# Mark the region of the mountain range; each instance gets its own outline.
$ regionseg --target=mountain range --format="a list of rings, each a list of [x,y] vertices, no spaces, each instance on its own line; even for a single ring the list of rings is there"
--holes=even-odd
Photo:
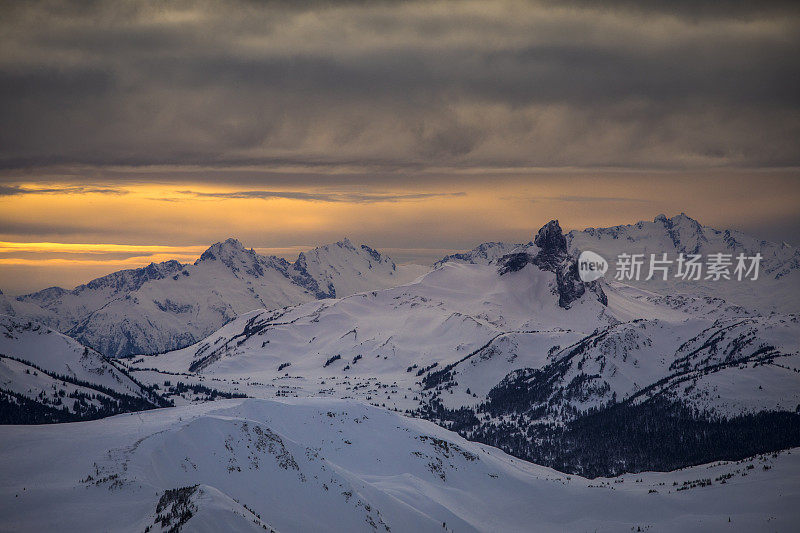
[[[70,338],[36,322],[0,314],[0,424],[65,422],[100,418],[124,412],[171,406],[153,387],[146,386],[135,379],[121,366]]]
[[[161,352],[186,346],[206,336],[243,312],[261,308],[273,309],[317,299],[345,296],[364,290],[393,286],[412,279],[420,272],[412,266],[398,266],[389,258],[365,245],[355,246],[347,239],[303,253],[292,263],[276,256],[264,256],[246,248],[235,238],[211,245],[193,264],[182,264],[175,260],[151,264],[145,267],[115,272],[69,290],[53,287],[13,299],[0,295],[0,312],[8,315],[31,318],[56,329],[107,356],[120,357],[134,354]]]
[[[592,477],[653,469],[672,469],[724,458],[734,458],[800,443],[800,325],[797,314],[765,313],[709,297],[665,296],[613,281],[581,283],[559,223],[552,221],[540,230],[533,242],[498,258],[479,261],[449,260],[411,284],[277,310],[262,310],[244,314],[201,342],[181,350],[128,360],[129,370],[147,383],[157,383],[164,375],[182,374],[187,382],[213,381],[216,387],[257,397],[312,396],[353,398],[432,420],[471,439],[495,445],[514,455],[564,471]],[[605,449],[592,442],[598,427],[615,428]],[[659,421],[642,428],[636,422],[648,418]],[[679,446],[685,441],[697,441],[696,447]]]
[[[354,245],[347,239],[301,253],[294,262],[248,250],[236,238],[213,244],[191,265],[173,260],[109,274],[69,290],[57,286],[14,298],[0,294],[0,314],[37,320],[110,357],[158,353],[190,346],[239,315],[254,309],[275,309],[319,299],[342,297],[360,292],[391,287],[411,281],[431,269],[421,265],[400,265],[367,245]],[[670,218],[660,215],[653,221],[607,228],[590,228],[565,234],[568,250],[574,256],[584,249],[602,253],[611,264],[620,253],[665,254],[674,259],[680,253],[708,254],[718,252],[763,256],[759,280],[750,282],[669,279],[631,280],[625,283],[664,295],[709,296],[764,312],[800,312],[797,295],[800,290],[800,250],[792,246],[759,240],[737,231],[712,229],[682,214]],[[432,266],[438,269],[446,263],[491,264],[513,251],[524,251],[533,246],[533,240],[527,244],[486,242],[471,250],[444,257]]]
[[[5,424],[35,424],[83,420],[83,425],[0,426],[0,466],[8,475],[0,486],[2,516],[12,528],[45,529],[66,515],[69,531],[104,522],[104,516],[68,512],[85,495],[130,517],[131,529],[151,531],[207,527],[285,531],[319,529],[330,523],[345,531],[526,530],[535,519],[543,530],[662,528],[696,530],[727,527],[791,529],[796,512],[788,502],[800,495],[795,448],[800,447],[800,318],[797,307],[800,256],[796,248],[707,227],[682,214],[629,225],[564,233],[555,219],[541,227],[527,244],[488,243],[441,259],[430,268],[399,266],[376,250],[343,241],[301,254],[294,263],[258,254],[232,239],[212,246],[192,265],[169,262],[111,274],[70,291],[54,288],[0,302],[0,406]],[[611,270],[599,281],[581,282],[576,257],[587,249],[604,256],[612,267],[618,254],[762,254],[759,280],[615,280]],[[79,461],[56,464],[53,441],[63,438]],[[27,480],[35,464],[54,465],[44,477]],[[588,506],[577,520],[570,501]],[[31,510],[52,501],[43,515]]]

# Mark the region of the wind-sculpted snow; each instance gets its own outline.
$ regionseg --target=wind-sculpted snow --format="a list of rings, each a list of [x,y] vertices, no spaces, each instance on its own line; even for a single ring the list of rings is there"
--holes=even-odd
[[[51,530],[179,531],[216,530],[391,532],[420,531],[537,531],[700,530],[724,528],[790,530],[800,517],[795,501],[800,493],[800,451],[756,457],[737,463],[720,463],[669,473],[646,473],[618,478],[589,480],[517,460],[491,447],[473,443],[432,424],[352,401],[308,400],[233,400],[119,416],[81,424],[0,427],[0,514],[3,528],[16,531]]]

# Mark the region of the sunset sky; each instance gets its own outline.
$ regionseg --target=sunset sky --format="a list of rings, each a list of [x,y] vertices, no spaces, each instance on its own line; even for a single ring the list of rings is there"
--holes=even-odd
[[[487,240],[529,241],[542,224],[557,217],[566,229],[622,224],[683,212],[713,227],[742,229],[758,237],[800,245],[800,13],[797,2],[701,2],[611,1],[602,9],[580,0],[564,2],[145,2],[127,1],[2,3],[0,11],[0,290],[14,294],[55,285],[70,287],[108,272],[168,259],[192,261],[211,243],[232,236],[257,250],[293,258],[299,251],[347,236],[385,251],[400,262],[430,262],[451,250],[468,248]]]

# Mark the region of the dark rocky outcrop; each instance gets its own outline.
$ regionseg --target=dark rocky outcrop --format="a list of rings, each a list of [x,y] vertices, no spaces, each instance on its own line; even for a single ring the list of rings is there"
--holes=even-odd
[[[580,279],[578,272],[577,258],[569,254],[566,239],[557,220],[552,220],[539,230],[533,244],[539,249],[535,255],[528,252],[517,252],[505,255],[498,262],[498,273],[502,275],[521,270],[528,264],[533,264],[542,270],[555,273],[560,307],[569,309],[572,303],[580,298],[588,291],[594,293],[600,302],[607,306],[607,298],[600,284],[596,281],[585,283]]]

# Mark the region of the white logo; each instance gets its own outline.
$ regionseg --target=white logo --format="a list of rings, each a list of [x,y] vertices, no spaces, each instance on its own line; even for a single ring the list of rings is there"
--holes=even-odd
[[[603,257],[596,253],[591,251],[583,251],[578,258],[578,269],[580,279],[584,282],[589,282],[594,281],[602,277],[608,271],[608,263]]]

